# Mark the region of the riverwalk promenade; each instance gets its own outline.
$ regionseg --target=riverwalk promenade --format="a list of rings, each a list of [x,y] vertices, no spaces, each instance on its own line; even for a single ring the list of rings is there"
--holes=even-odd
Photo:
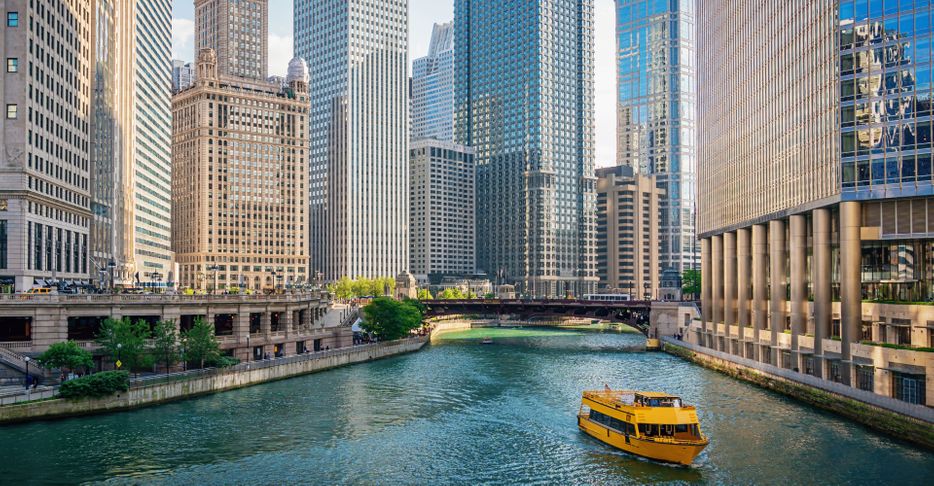
[[[428,342],[428,336],[386,342],[352,346],[331,350],[242,363],[228,368],[214,368],[162,375],[154,375],[131,381],[129,390],[105,398],[76,400],[52,398],[47,390],[31,397],[31,401],[0,406],[0,424],[98,413],[130,409],[250,386],[352,364],[384,358],[418,350]]]

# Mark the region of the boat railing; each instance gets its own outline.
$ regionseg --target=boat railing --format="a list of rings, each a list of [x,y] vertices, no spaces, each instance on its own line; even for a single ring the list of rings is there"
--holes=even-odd
[[[707,438],[702,435],[698,438],[694,439],[681,439],[659,436],[648,436],[643,434],[638,438],[645,440],[659,443],[663,443],[677,445],[695,445],[699,442],[706,442]]]

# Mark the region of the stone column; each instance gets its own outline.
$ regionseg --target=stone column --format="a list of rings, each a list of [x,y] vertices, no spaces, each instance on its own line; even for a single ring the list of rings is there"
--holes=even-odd
[[[860,273],[861,261],[861,206],[859,202],[848,201],[840,203],[840,277],[841,299],[841,347],[842,361],[841,365],[842,381],[852,386],[852,376],[851,369],[852,365],[851,344],[859,341],[862,313],[861,277]]]
[[[705,238],[701,240],[701,298],[702,328],[704,333],[708,332],[710,322],[712,317],[712,286],[711,282],[712,272],[711,238]]]
[[[768,317],[767,301],[768,297],[767,290],[767,271],[766,267],[768,247],[766,226],[758,224],[752,227],[752,288],[753,296],[752,309],[753,341],[754,355],[748,358],[761,362],[760,343],[760,331],[766,328]]]
[[[745,330],[750,324],[749,320],[750,314],[750,271],[751,263],[750,230],[747,228],[738,229],[736,234],[737,242],[737,313],[738,335],[741,348],[738,354],[743,357],[752,358],[746,355],[745,346],[746,339],[745,334]]]
[[[722,235],[717,235],[712,237],[713,242],[712,247],[712,272],[711,276],[712,294],[712,320],[713,324],[712,331],[714,342],[713,348],[719,350],[717,334],[717,325],[723,321],[723,244]]]
[[[771,359],[771,364],[778,365],[779,353],[777,349],[778,345],[778,335],[784,328],[785,280],[785,225],[783,220],[771,220],[769,224],[770,279],[769,321],[770,331],[770,344],[772,348]]]
[[[736,283],[737,279],[736,266],[736,234],[733,232],[728,232],[723,234],[723,248],[724,268],[723,272],[724,298],[724,328],[726,352],[731,353],[733,352],[731,341],[731,328],[736,324],[736,298],[737,292]]]
[[[831,222],[831,211],[827,208],[813,210],[813,272],[814,312],[815,316],[814,329],[814,350],[815,362],[819,368],[818,372],[823,373],[824,367],[822,340],[830,337],[832,321],[831,272],[831,241],[832,237]]]
[[[790,216],[790,276],[791,298],[790,303],[791,325],[791,354],[794,368],[802,369],[800,359],[799,337],[806,331],[808,314],[807,307],[807,223],[805,215],[799,214]]]

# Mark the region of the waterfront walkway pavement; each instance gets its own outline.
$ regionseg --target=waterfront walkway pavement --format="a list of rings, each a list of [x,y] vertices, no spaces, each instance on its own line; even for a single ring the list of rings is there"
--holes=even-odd
[[[913,404],[867,391],[801,373],[718,351],[669,337],[660,338],[665,344],[685,348],[699,354],[723,360],[770,375],[800,384],[809,386],[900,414],[934,424],[934,408],[930,408],[923,405]]]

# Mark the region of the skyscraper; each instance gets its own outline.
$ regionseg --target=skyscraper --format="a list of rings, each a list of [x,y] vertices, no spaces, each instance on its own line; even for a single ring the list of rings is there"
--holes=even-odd
[[[659,230],[660,270],[673,269],[680,273],[687,269],[697,268],[699,260],[695,235],[696,138],[695,47],[695,0],[676,0],[669,2],[648,2],[641,0],[616,0],[617,70],[618,91],[617,112],[617,164],[630,166],[640,173],[655,176],[658,185],[664,192]]]
[[[196,76],[196,70],[194,65],[181,60],[172,60],[172,87],[173,93],[186,88],[192,84]]]
[[[268,26],[268,0],[195,0],[195,48],[196,52],[203,48],[213,48],[217,54],[219,72],[223,75],[236,76],[254,79],[265,80],[267,76]]]
[[[693,327],[696,342],[729,353],[929,407],[934,401],[929,393],[934,361],[912,348],[932,345],[934,314],[928,303],[934,300],[934,205],[931,164],[931,6],[926,3],[853,1],[817,2],[802,0],[770,3],[703,0],[698,7],[699,168],[698,231],[701,237],[703,325]],[[902,346],[901,355],[872,343]]]
[[[159,286],[177,281],[174,253],[171,247],[172,164],[171,159],[172,133],[171,78],[172,0],[138,0],[136,9],[135,118],[135,145],[132,196],[133,214],[132,235],[135,265],[134,279],[139,283]]]
[[[88,282],[88,238],[91,218],[90,169],[91,109],[93,61],[93,20],[95,15],[89,2],[81,0],[7,0],[3,5],[0,36],[4,41],[0,48],[5,63],[0,89],[4,102],[0,123],[0,144],[4,169],[0,181],[0,285],[4,291],[23,290],[52,281]]]
[[[443,24],[434,24],[428,55],[414,60],[412,67],[411,118],[411,142],[428,138],[444,141],[453,141],[454,119],[453,113],[454,101],[454,30],[453,21]]]
[[[311,67],[310,200],[311,205],[312,273],[322,272],[328,281],[344,276],[394,276],[408,268],[409,249],[408,244],[408,100],[407,51],[408,1],[401,0],[296,0],[295,5],[295,54],[306,59]]]
[[[521,293],[538,296],[581,295],[595,288],[595,188],[593,142],[593,0],[560,0],[541,2],[461,0],[455,1],[455,141],[474,148],[477,167],[477,266],[501,282],[518,284]]]
[[[231,286],[261,289],[286,288],[307,282],[308,259],[307,208],[307,129],[308,125],[307,66],[300,58],[289,63],[288,85],[220,74],[213,49],[201,49],[197,62],[197,78],[194,84],[173,96],[173,246],[178,253],[181,286],[213,290]],[[216,151],[204,147],[217,147]]]

